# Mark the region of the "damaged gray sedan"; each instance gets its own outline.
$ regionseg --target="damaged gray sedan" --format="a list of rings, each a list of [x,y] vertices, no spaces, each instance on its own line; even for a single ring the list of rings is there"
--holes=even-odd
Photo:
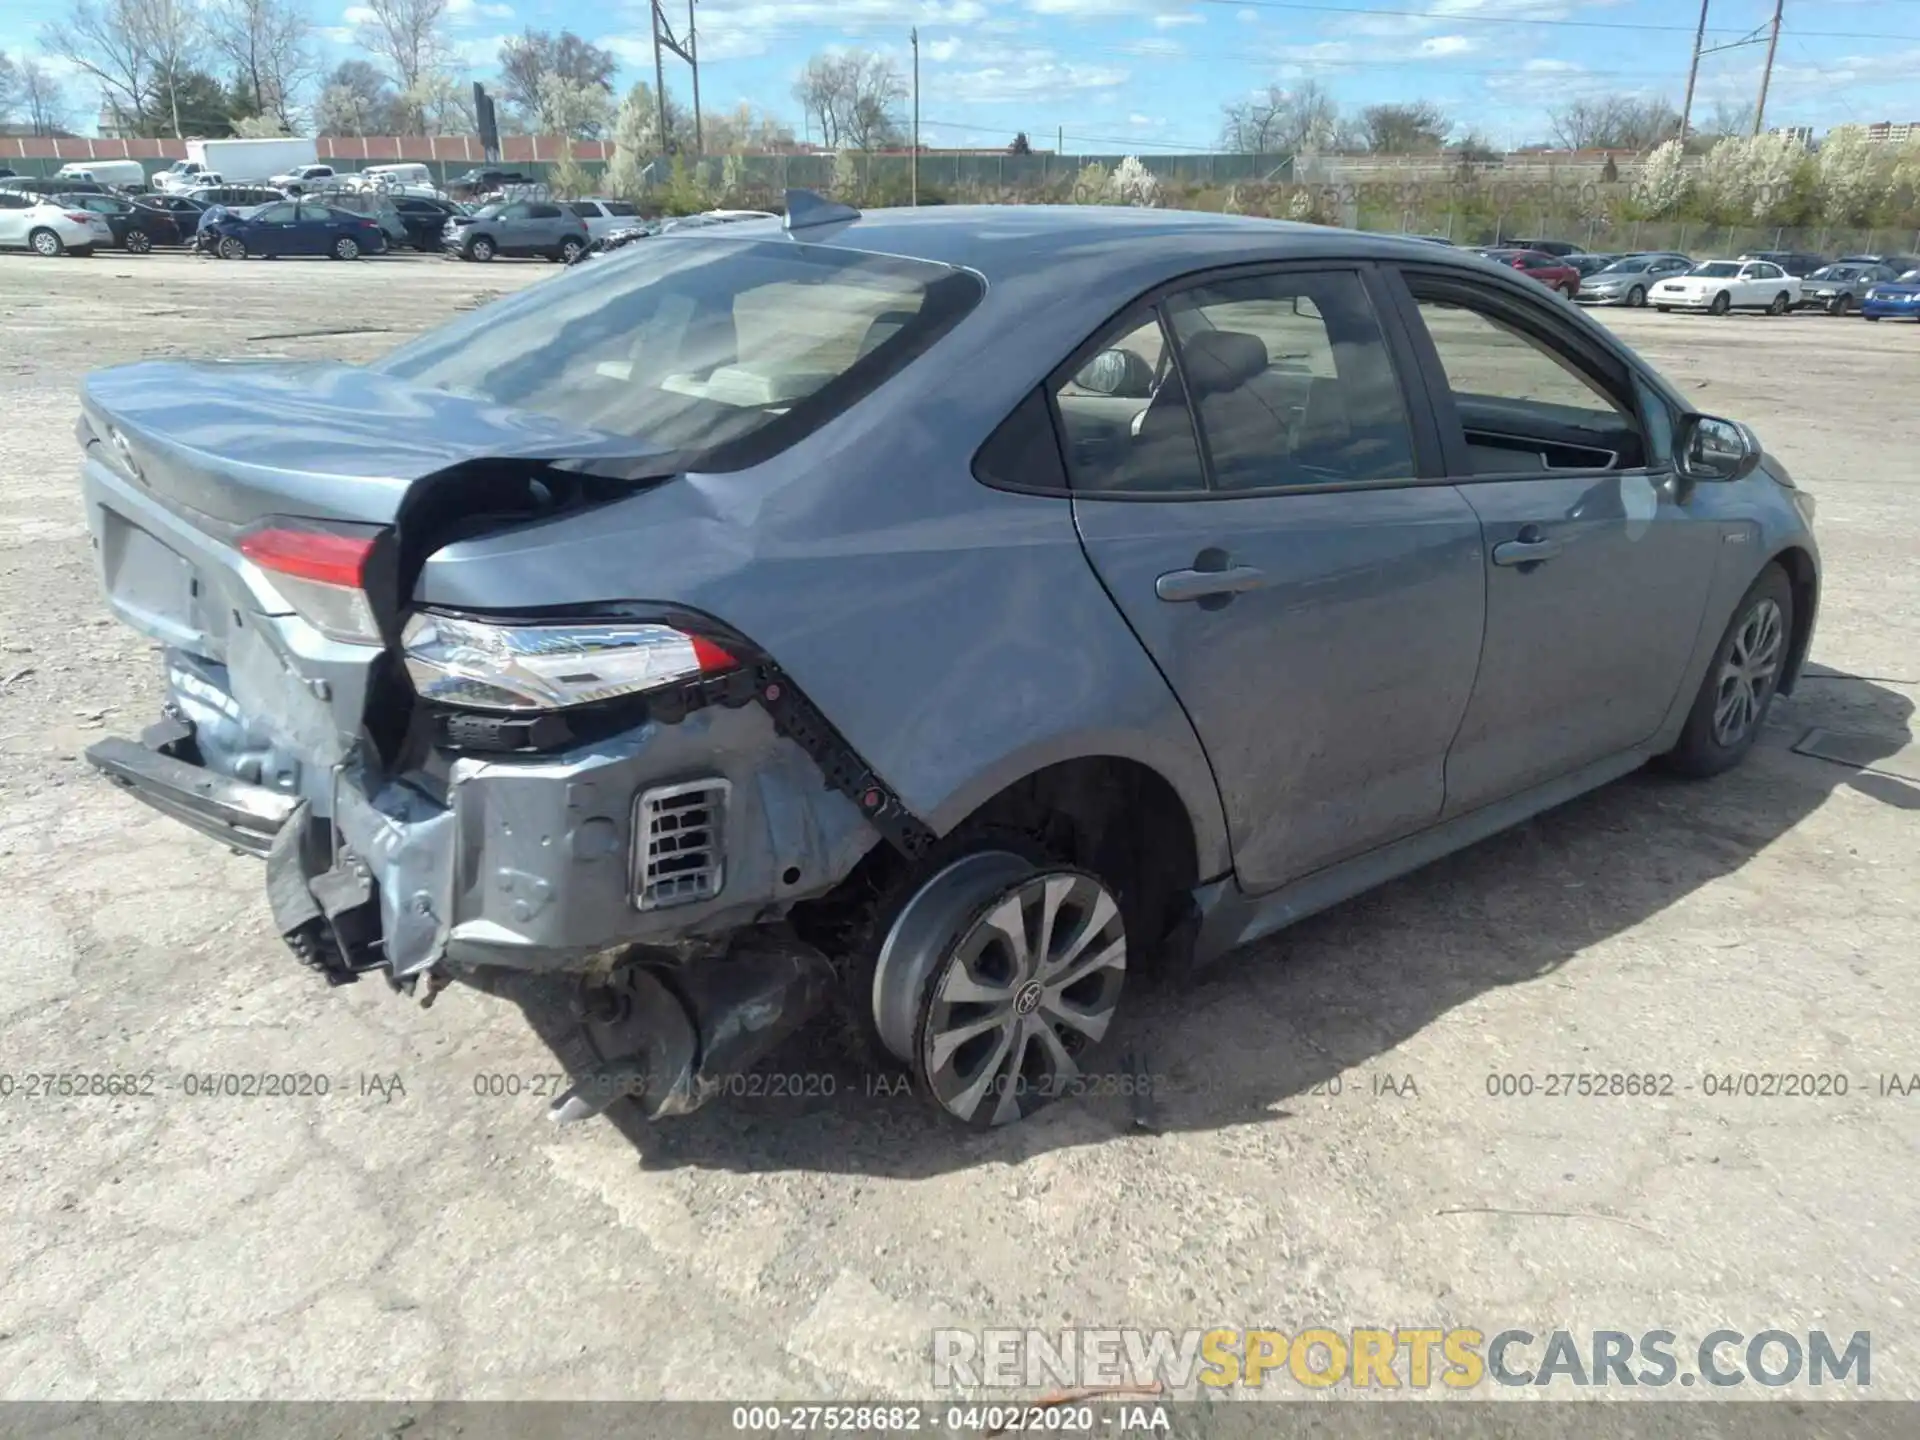
[[[1217,215],[1038,207],[860,213],[796,192],[786,218],[662,235],[463,317],[371,364],[149,361],[92,375],[81,395],[85,498],[108,600],[121,618],[166,645],[167,704],[148,732],[88,751],[105,775],[190,827],[263,858],[274,921],[298,959],[335,983],[374,971],[415,996],[527,973],[571,977],[587,1062],[558,1113],[583,1117],[625,1097],[649,1117],[689,1111],[816,1013],[837,1005],[944,1112],[975,1125],[1004,1124],[1075,1088],[1149,961],[1178,972],[1627,772],[1653,756],[1696,776],[1737,764],[1807,653],[1819,587],[1811,503],[1743,425],[1702,415],[1604,330],[1510,272],[1418,243]]]

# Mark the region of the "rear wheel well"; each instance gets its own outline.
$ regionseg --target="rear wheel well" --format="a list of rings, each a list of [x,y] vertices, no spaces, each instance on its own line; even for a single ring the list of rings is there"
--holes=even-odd
[[[875,916],[889,909],[904,888],[918,885],[981,836],[1018,834],[1053,858],[1100,874],[1121,901],[1134,954],[1145,963],[1161,949],[1161,944],[1188,916],[1191,892],[1200,881],[1192,819],[1172,784],[1144,763],[1119,757],[1097,756],[1064,761],[1041,769],[1005,787],[945,835],[918,861],[909,860],[888,844],[877,845],[831,893],[793,907],[790,917],[797,931],[838,958],[859,949]]]
[[[1778,686],[1780,693],[1792,694],[1800,676],[1809,646],[1818,598],[1818,581],[1811,555],[1799,546],[1791,546],[1775,556],[1772,562],[1785,571],[1792,587],[1794,632],[1791,638],[1787,667]]]

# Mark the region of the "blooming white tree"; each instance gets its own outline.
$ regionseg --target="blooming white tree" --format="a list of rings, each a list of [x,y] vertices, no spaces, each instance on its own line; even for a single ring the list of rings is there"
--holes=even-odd
[[[1107,180],[1106,187],[1108,203],[1150,208],[1158,206],[1161,198],[1160,188],[1156,178],[1137,157],[1127,156],[1118,163]]]
[[[1691,183],[1684,147],[1677,139],[1658,146],[1645,160],[1633,187],[1634,199],[1653,216],[1665,215],[1676,209],[1685,199]]]
[[[657,155],[657,107],[652,88],[643,82],[634,85],[623,100],[615,121],[613,139],[615,150],[604,177],[608,194],[635,199],[645,187],[643,171]]]
[[[1875,201],[1882,195],[1888,179],[1875,146],[1868,140],[1864,127],[1849,125],[1832,128],[1823,140],[1818,157],[1820,196],[1824,218],[1841,225],[1865,222]]]
[[[605,129],[613,117],[613,102],[603,87],[551,71],[541,76],[537,84],[537,104],[534,118],[542,133],[571,136],[597,135]]]

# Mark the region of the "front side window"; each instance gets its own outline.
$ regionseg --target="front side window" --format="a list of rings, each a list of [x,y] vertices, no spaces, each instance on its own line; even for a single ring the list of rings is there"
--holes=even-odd
[[[1716,261],[1703,263],[1694,267],[1690,273],[1696,276],[1707,278],[1735,278],[1740,272],[1740,267],[1736,262]]]
[[[470,314],[399,348],[371,367],[411,382],[547,415],[686,455],[689,465],[751,463],[731,458],[790,442],[833,417],[906,364],[976,305],[983,289],[972,273],[939,264],[832,248],[688,238],[630,249]],[[710,453],[751,437],[760,444],[716,457]]]
[[[298,217],[298,209],[292,202],[268,206],[257,213],[253,218],[256,224],[280,224],[293,223]]]
[[[1220,281],[1180,292],[1165,304],[1179,346],[1183,378],[1198,415],[1216,489],[1229,492],[1411,477],[1414,472],[1411,433],[1401,388],[1364,285],[1356,273],[1280,274]]]
[[[1632,410],[1551,338],[1545,325],[1538,329],[1490,299],[1486,304],[1444,289],[1423,295],[1416,281],[1419,312],[1443,370],[1464,435],[1469,463],[1475,475],[1534,473],[1554,469],[1625,469],[1643,466],[1647,452],[1643,426]]]

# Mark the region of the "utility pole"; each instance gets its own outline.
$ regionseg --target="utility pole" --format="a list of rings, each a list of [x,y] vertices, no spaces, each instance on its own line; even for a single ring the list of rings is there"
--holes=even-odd
[[[704,155],[703,123],[701,113],[699,81],[699,67],[697,55],[697,38],[694,14],[695,0],[688,0],[687,57],[692,71],[692,89],[695,131],[695,153]]]
[[[699,111],[697,57],[690,47],[693,39],[693,0],[689,0],[688,46],[682,46],[675,37],[662,6],[662,0],[650,0],[656,79],[657,122],[661,153],[667,153],[670,148],[667,127],[667,113],[662,54],[662,50],[670,51],[693,67],[695,150],[698,154],[703,144]]]
[[[1776,53],[1784,0],[1776,0],[1770,28],[1770,34],[1766,59],[1762,74],[1753,127],[1753,136],[1761,134],[1771,73]]]
[[[1699,21],[1693,48],[1678,138],[1684,150],[1688,136],[1691,112],[1707,22],[1710,0],[1702,0]]]
[[[910,204],[917,208],[917,179],[920,148],[920,95],[918,35],[916,26],[911,29],[913,103],[912,126],[912,151],[910,159]]]

